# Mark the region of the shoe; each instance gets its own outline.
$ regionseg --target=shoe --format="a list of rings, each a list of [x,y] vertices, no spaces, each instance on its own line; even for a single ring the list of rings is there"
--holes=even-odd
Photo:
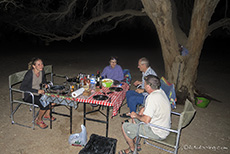
[[[43,120],[50,120],[50,118],[45,116],[44,115]],[[56,118],[52,116],[52,120],[51,118],[52,121],[56,121]]]
[[[121,114],[120,117],[125,118],[130,118],[130,116],[125,113],[123,114]]]
[[[124,150],[119,151],[119,154],[133,154],[133,152],[129,147],[128,152],[128,153],[124,152],[126,151]],[[138,154],[138,153],[137,152],[137,154]]]
[[[38,122],[37,120],[35,124],[41,128],[41,129],[45,129],[49,126],[47,125],[42,121]]]

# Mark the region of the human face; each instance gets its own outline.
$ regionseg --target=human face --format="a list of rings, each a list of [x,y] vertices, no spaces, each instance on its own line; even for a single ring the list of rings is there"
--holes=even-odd
[[[141,72],[145,72],[146,70],[146,65],[141,63],[140,59],[138,63],[138,67]]]
[[[35,64],[36,65],[33,65],[34,70],[37,72],[39,72],[43,70],[44,66],[42,60],[41,61],[40,59],[36,61]]]
[[[144,86],[144,87],[147,93],[149,93],[149,94],[153,91],[150,85],[146,84],[146,80]]]
[[[110,60],[110,66],[113,68],[116,66],[117,62],[116,60]]]

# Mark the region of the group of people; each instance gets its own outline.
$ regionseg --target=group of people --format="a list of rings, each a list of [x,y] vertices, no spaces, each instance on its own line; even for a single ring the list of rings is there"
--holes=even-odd
[[[119,152],[121,154],[132,153],[134,150],[135,139],[137,134],[138,123],[143,122],[150,123],[168,128],[170,128],[170,111],[171,109],[169,101],[165,93],[160,87],[160,80],[156,73],[150,66],[149,62],[147,58],[144,57],[139,59],[138,63],[138,67],[142,74],[142,81],[136,81],[132,84],[138,89],[134,90],[130,90],[126,92],[127,105],[129,108],[129,112],[120,115],[120,117],[131,118],[131,122],[125,121],[127,122],[122,123],[122,132],[125,139],[129,146],[130,147]],[[48,127],[43,120],[50,119],[55,122],[56,118],[54,117],[50,117],[50,113],[49,106],[45,107],[41,104],[40,99],[41,95],[44,94],[44,90],[42,90],[41,85],[46,83],[43,61],[39,58],[33,58],[29,64],[28,71],[25,75],[24,79],[21,85],[20,89],[24,91],[31,91],[34,95],[34,103],[38,105],[40,109],[38,116],[35,121],[35,124],[41,128],[44,129]],[[119,81],[123,81],[124,77],[122,66],[118,65],[118,58],[113,56],[109,60],[109,65],[105,67],[101,74],[104,78],[108,78]],[[146,135],[159,140],[165,139],[169,133],[169,132],[148,126],[144,125],[141,125],[140,130],[140,134]],[[32,102],[32,97],[28,94],[24,93],[24,100],[27,102]],[[142,107],[138,113],[136,111],[138,104],[142,104]],[[140,151],[142,147],[138,146],[138,151]]]

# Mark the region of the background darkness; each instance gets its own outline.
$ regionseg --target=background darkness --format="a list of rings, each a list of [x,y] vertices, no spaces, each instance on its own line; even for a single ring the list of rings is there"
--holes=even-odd
[[[155,29],[153,24],[148,17],[135,17],[130,21],[126,21],[119,24],[117,28],[112,31],[99,33],[93,35],[89,35],[85,34],[81,42],[79,38],[71,41],[72,42],[62,41],[57,41],[51,42],[48,46],[46,43],[35,36],[25,33],[22,31],[17,30],[13,27],[0,21],[0,44],[1,48],[5,54],[11,55],[10,51],[19,52],[22,54],[34,51],[37,51],[47,53],[63,52],[67,53],[76,52],[92,52],[102,50],[108,50],[112,49],[113,51],[126,50],[128,55],[132,50],[137,51],[137,49],[143,50],[144,49],[153,52],[159,51],[161,48],[157,33]],[[230,40],[230,36],[225,29],[219,28],[211,33],[211,35],[205,40],[200,59],[200,61],[211,58],[220,61],[224,62],[224,66],[229,66],[229,54],[230,46],[229,44]],[[212,23],[224,17],[225,0],[221,0],[218,5],[210,23]],[[182,20],[183,18],[179,16],[179,20]],[[187,33],[188,30],[183,30]],[[177,12],[180,14],[182,12]],[[183,11],[182,9],[179,11]]]

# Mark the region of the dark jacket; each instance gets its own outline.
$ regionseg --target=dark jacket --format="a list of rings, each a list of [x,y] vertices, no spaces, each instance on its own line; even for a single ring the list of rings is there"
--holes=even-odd
[[[20,90],[25,91],[29,91],[33,93],[38,93],[38,90],[36,89],[32,89],[32,85],[33,75],[32,69],[30,69],[30,71],[29,69],[25,75],[20,87]],[[45,71],[43,69],[42,74],[42,84],[47,83],[45,75]],[[24,99],[27,100],[27,99],[30,95],[27,93],[24,94]]]

